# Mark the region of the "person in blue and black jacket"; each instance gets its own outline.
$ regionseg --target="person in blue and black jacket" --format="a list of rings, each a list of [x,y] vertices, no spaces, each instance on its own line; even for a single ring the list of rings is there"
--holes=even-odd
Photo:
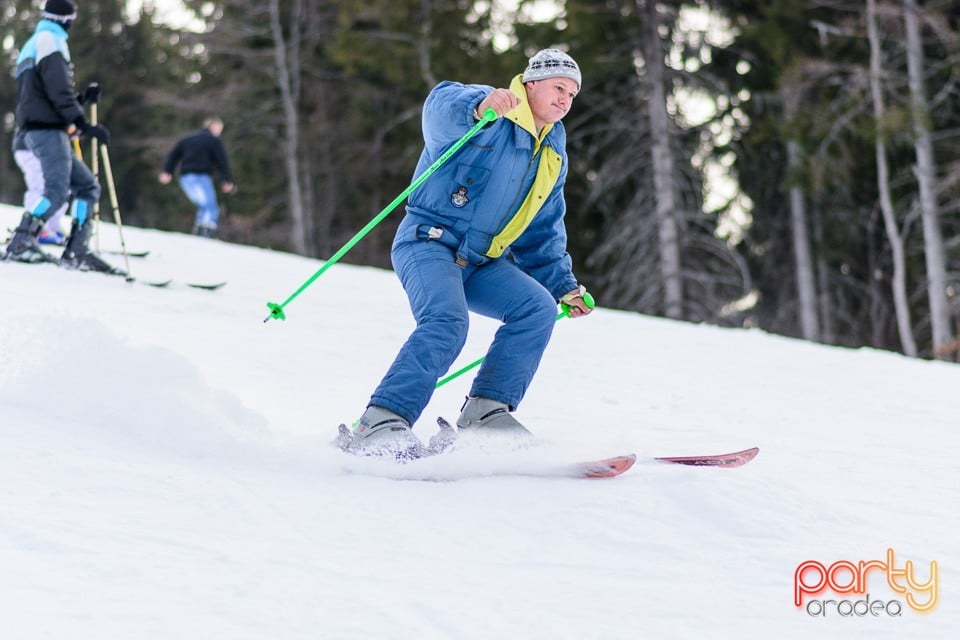
[[[23,262],[50,261],[40,247],[37,239],[46,221],[74,194],[73,223],[70,236],[59,262],[66,267],[122,274],[87,248],[92,227],[90,214],[100,195],[100,186],[90,171],[72,152],[68,132],[75,130],[82,135],[97,138],[102,144],[109,144],[109,132],[104,126],[91,124],[86,117],[82,104],[96,102],[100,96],[100,86],[94,82],[78,95],[75,89],[71,57],[67,42],[69,30],[77,16],[76,6],[72,0],[45,0],[36,29],[20,50],[16,70],[17,91],[16,122],[23,135],[23,141],[39,162],[43,180],[43,196],[25,212],[4,257]]]

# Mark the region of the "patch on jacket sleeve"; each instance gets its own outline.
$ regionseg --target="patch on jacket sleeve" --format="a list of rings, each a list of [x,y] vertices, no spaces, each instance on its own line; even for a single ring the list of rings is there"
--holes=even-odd
[[[467,196],[467,188],[463,186],[459,186],[456,192],[451,194],[451,204],[457,208],[461,208],[467,205],[470,199]]]

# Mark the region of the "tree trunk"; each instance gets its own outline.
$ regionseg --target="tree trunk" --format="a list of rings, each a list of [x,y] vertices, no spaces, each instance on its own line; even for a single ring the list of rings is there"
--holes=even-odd
[[[944,359],[950,355],[952,336],[949,305],[946,296],[946,261],[935,191],[936,171],[929,125],[929,107],[924,90],[924,59],[918,14],[919,9],[915,0],[904,0],[904,13],[907,41],[907,58],[913,127],[916,139],[914,144],[917,158],[916,176],[918,181],[928,283],[928,292],[934,357]]]
[[[876,0],[867,0],[867,29],[870,48],[870,84],[874,118],[877,128],[875,147],[878,189],[881,210],[887,237],[891,247],[893,264],[893,275],[891,283],[900,342],[905,354],[916,358],[918,354],[910,319],[906,277],[906,264],[904,243],[898,228],[891,194],[884,128],[885,107],[882,88],[881,50],[876,21],[877,17]]]
[[[669,117],[666,111],[666,99],[664,81],[664,54],[658,30],[658,18],[655,0],[637,0],[644,18],[643,57],[646,64],[646,73],[649,86],[649,116],[652,139],[652,155],[655,191],[655,205],[659,231],[660,266],[664,289],[664,313],[667,318],[683,319],[683,290],[679,226],[676,217],[676,186],[674,182],[674,165],[670,147]]]
[[[277,86],[280,91],[284,125],[284,132],[281,140],[288,187],[289,213],[291,221],[290,240],[293,250],[302,255],[314,255],[313,239],[310,231],[311,223],[305,215],[301,185],[301,173],[298,154],[299,124],[297,109],[297,93],[294,86],[300,73],[300,69],[293,66],[299,63],[299,39],[297,35],[303,3],[297,0],[291,13],[290,23],[294,30],[292,39],[294,55],[288,58],[287,47],[280,21],[279,0],[270,0],[270,24],[274,47]]]
[[[808,230],[807,213],[803,188],[793,180],[789,188],[791,235],[793,249],[802,335],[804,339],[815,341],[821,340],[816,290],[816,281]],[[802,151],[799,143],[793,138],[787,141],[788,167],[788,175],[798,171],[802,160]]]

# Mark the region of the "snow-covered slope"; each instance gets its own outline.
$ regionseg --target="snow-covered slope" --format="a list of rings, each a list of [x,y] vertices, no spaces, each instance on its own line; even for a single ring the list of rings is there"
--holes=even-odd
[[[413,325],[401,287],[391,272],[339,264],[285,308],[289,319],[264,323],[267,301],[281,302],[321,265],[305,258],[170,233],[125,228],[126,247],[151,253],[129,263],[137,279],[175,279],[164,291],[98,274],[0,262],[0,615],[6,638],[211,638],[532,639],[581,638],[952,638],[960,624],[958,445],[960,367],[868,350],[833,349],[751,331],[684,324],[603,309],[582,320],[561,320],[533,387],[516,415],[548,443],[528,456],[533,466],[636,451],[641,457],[729,451],[757,445],[762,452],[740,470],[676,468],[643,461],[619,479],[597,481],[493,474],[518,469],[518,456],[473,450],[407,467],[350,459],[327,446],[339,423],[355,419]],[[918,614],[875,566],[864,579],[875,614],[841,616],[867,607],[858,593],[838,593],[853,577],[839,565],[830,588],[794,606],[795,572],[802,562],[886,561],[889,548],[897,570],[910,561],[916,581],[926,581],[937,561],[936,607]],[[470,375],[440,388],[416,430],[424,439],[436,431],[434,416],[457,417]],[[496,326],[478,317],[458,366],[481,356]],[[218,292],[197,291],[181,284],[189,280],[230,282]],[[100,247],[119,248],[117,230],[104,224]],[[0,224],[13,226],[20,210],[3,206]],[[816,587],[817,567],[812,563],[801,580]],[[915,588],[915,604],[929,602],[931,589]]]

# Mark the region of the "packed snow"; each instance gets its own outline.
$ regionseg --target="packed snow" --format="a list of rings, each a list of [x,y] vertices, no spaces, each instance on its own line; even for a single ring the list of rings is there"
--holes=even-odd
[[[339,423],[355,421],[413,325],[401,285],[390,271],[339,263],[284,307],[288,319],[265,322],[268,301],[282,302],[324,263],[294,255],[172,233],[126,227],[122,235],[128,251],[150,250],[146,258],[128,258],[136,280],[0,261],[0,616],[4,639],[281,639],[850,638],[953,638],[960,627],[960,467],[957,462],[960,366],[867,349],[831,348],[749,330],[681,323],[601,308],[587,318],[559,320],[539,372],[516,416],[540,437],[540,446],[520,452],[474,446],[406,466],[346,456],[329,445]],[[557,465],[633,452],[638,464],[618,479],[588,480],[548,475]],[[437,431],[436,416],[455,420],[471,380],[469,373],[438,389],[415,430],[424,440]],[[688,468],[649,461],[654,456],[718,453],[760,446],[758,458],[740,469]],[[497,325],[477,316],[457,368],[483,355]],[[121,249],[119,229],[103,222],[97,240],[103,251]],[[22,210],[2,205],[0,223],[14,227]],[[217,292],[189,288],[186,282],[229,282]],[[144,282],[171,279],[165,290]],[[124,267],[123,255],[104,255]]]

